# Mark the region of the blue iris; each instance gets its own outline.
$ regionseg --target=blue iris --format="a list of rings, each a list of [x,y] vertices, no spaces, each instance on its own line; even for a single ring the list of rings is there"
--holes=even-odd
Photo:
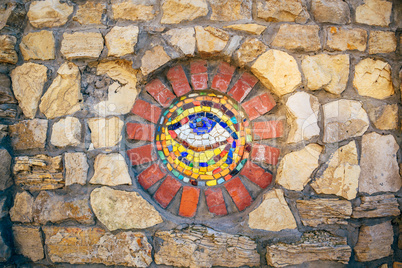
[[[194,130],[192,131],[198,135],[200,135],[205,134],[211,132],[211,131],[214,127],[216,124],[217,123],[204,116],[200,117],[193,118],[193,119],[189,124],[190,128]]]

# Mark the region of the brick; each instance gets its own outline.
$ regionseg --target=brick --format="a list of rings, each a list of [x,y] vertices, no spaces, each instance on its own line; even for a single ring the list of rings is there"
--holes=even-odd
[[[250,195],[238,176],[228,181],[225,185],[225,187],[229,193],[237,207],[239,211],[241,211],[251,205],[252,199]]]
[[[208,85],[208,84],[207,61],[203,60],[197,60],[199,61],[195,61],[191,62],[190,66],[191,78],[191,82],[194,90],[202,90],[207,89]]]
[[[203,73],[207,72],[207,61],[203,60],[198,60],[196,61],[192,61],[190,65],[190,68],[191,74]]]
[[[269,186],[272,181],[272,174],[264,170],[264,169],[250,161],[248,161],[243,168],[240,173],[240,175],[247,177],[249,180],[256,184],[260,187],[264,189],[268,186]]]
[[[214,77],[212,83],[211,88],[225,93],[227,90],[235,70],[235,67],[230,65],[226,62],[222,62],[218,68],[217,74]]]
[[[247,101],[242,104],[242,106],[248,115],[250,120],[253,120],[263,115],[268,112],[274,107],[276,106],[276,103],[274,99],[270,93],[264,93],[262,94],[254,97]]]
[[[145,88],[148,93],[158,102],[164,107],[168,107],[173,100],[175,99],[175,95],[158,79],[155,79],[151,81],[151,82],[147,84]]]
[[[181,187],[181,183],[172,177],[168,175],[156,192],[154,196],[154,199],[164,208],[166,208],[177,193]]]
[[[140,99],[137,99],[131,111],[134,114],[138,115],[147,120],[151,122],[156,124],[157,123],[162,111],[161,112],[161,108],[157,106]]]
[[[272,121],[254,122],[253,125],[253,136],[254,140],[259,140],[275,138],[282,137],[283,135],[284,129],[284,125],[282,120],[278,120],[280,121]]]
[[[279,156],[280,154],[280,149],[261,144],[254,144],[252,150],[251,156],[252,160],[254,160],[258,162],[264,162],[268,164],[275,165],[277,165]]]
[[[247,96],[254,86],[258,81],[258,79],[252,75],[248,73],[243,73],[243,74],[230,90],[228,93],[231,96],[238,102],[242,102],[246,96]]]
[[[179,215],[185,217],[193,217],[195,216],[199,200],[200,189],[198,188],[193,187],[189,186],[184,186],[183,189],[179,211]]]
[[[138,181],[142,187],[146,190],[160,180],[166,175],[165,171],[161,169],[159,164],[158,163],[154,163],[138,175]]]
[[[155,161],[157,158],[153,151],[154,151],[154,148],[152,144],[148,144],[143,146],[131,149],[127,151],[127,154],[133,166],[134,165],[139,165],[150,162]]]
[[[177,96],[181,96],[191,91],[191,88],[188,81],[185,73],[182,66],[180,65],[176,65],[169,70],[167,74],[167,78],[170,82],[172,86],[173,90]]]
[[[126,131],[128,139],[140,140],[149,141],[153,141],[154,137],[154,133],[155,129],[154,125],[148,124],[132,123],[130,122],[126,124]]]
[[[226,215],[227,211],[225,203],[222,192],[223,191],[219,188],[208,188],[205,192],[206,200],[208,208],[208,210],[212,213],[216,215]]]

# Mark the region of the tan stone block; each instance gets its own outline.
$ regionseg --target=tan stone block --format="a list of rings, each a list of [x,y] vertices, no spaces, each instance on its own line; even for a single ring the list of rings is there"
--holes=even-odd
[[[149,50],[147,50],[141,60],[141,70],[143,74],[145,76],[151,73],[171,60],[170,56],[167,54],[162,46],[156,46]]]
[[[318,22],[324,22],[336,24],[346,24],[350,22],[350,11],[348,3],[341,0],[313,0],[311,3],[311,10],[315,20]]]
[[[377,26],[387,27],[390,23],[390,20],[392,8],[392,2],[384,0],[365,0],[364,3],[356,8],[356,22],[359,23]]]
[[[59,147],[72,146],[78,146],[81,142],[81,136],[82,126],[78,118],[72,117],[67,117],[60,120],[53,125],[52,130],[51,139],[50,141],[52,145]]]
[[[326,45],[328,49],[339,51],[354,50],[358,50],[363,52],[366,50],[367,38],[367,33],[364,29],[358,28],[349,29],[347,28],[331,26],[326,28],[327,36],[327,40]]]
[[[18,192],[15,197],[14,200],[14,204],[9,213],[10,213],[10,217],[13,222],[17,222],[28,223],[33,222],[33,211],[34,197],[28,192],[24,191],[22,192]]]
[[[17,40],[15,36],[7,35],[0,35],[0,63],[5,63],[16,64],[18,61],[18,56],[16,51],[15,48]]]
[[[44,31],[29,33],[23,37],[19,46],[22,54],[25,61],[32,59],[41,60],[51,60],[55,58],[55,42],[54,37],[52,32],[43,30]]]
[[[48,121],[43,119],[34,119],[32,120],[24,120],[17,123],[9,126],[9,132],[12,139],[12,143],[14,150],[25,150],[30,149],[45,148],[47,131],[48,125]]]
[[[94,167],[94,174],[90,181],[91,184],[98,184],[110,186],[114,186],[127,184],[128,185],[132,185],[132,181],[128,171],[127,163],[122,155],[118,153],[112,153],[110,154],[101,154],[97,155],[95,160]]]
[[[225,26],[222,28],[229,29],[245,32],[250,34],[261,35],[263,31],[265,31],[267,27],[262,25],[249,23],[251,24],[234,24],[226,26]]]
[[[60,51],[64,57],[68,60],[79,59],[97,59],[101,53],[103,49],[104,45],[104,41],[101,33],[91,32],[75,32],[71,34],[67,33],[63,33],[63,39],[61,43],[61,47]]]
[[[84,4],[78,6],[78,10],[73,18],[73,20],[77,21],[82,25],[97,24],[101,24],[102,16],[102,14],[106,11],[106,7],[105,4],[101,3],[97,3],[94,1],[88,1]]]
[[[386,53],[396,52],[395,51],[397,46],[397,42],[395,34],[395,32],[383,31],[370,31],[369,43],[369,54]]]
[[[134,53],[134,47],[137,43],[139,28],[136,26],[128,26],[124,27],[114,26],[105,37],[105,42],[108,49],[108,56],[120,57],[129,54]]]
[[[3,6],[4,7],[0,9],[0,30],[4,28],[6,25],[8,20],[12,13],[15,8],[15,4],[9,3],[7,5]]]
[[[253,61],[264,52],[267,48],[267,46],[256,38],[249,38],[244,41],[244,42],[236,52],[235,51],[234,58],[236,62],[238,62],[239,67],[243,67],[249,63]]]
[[[37,28],[54,27],[58,27],[64,25],[68,21],[68,17],[73,13],[74,7],[64,3],[60,3],[59,0],[47,0],[43,1],[32,1],[29,7],[29,11],[28,11],[27,15],[32,26]]]
[[[112,117],[108,118],[94,118],[88,119],[88,125],[90,129],[91,133],[91,140],[93,144],[94,148],[99,148],[112,147],[118,145],[122,138],[122,134],[121,133],[124,125],[123,121],[116,117]]]
[[[397,129],[398,125],[398,121],[399,117],[398,112],[398,106],[397,104],[394,104],[390,105],[384,105],[377,107],[374,108],[369,111],[369,115],[370,119],[374,124],[377,129],[386,130],[388,130]]]
[[[231,1],[225,0],[208,0],[211,7],[212,13],[210,19],[216,21],[228,21],[243,20],[247,20],[252,19],[252,1],[248,0],[229,0]]]
[[[187,27],[185,28],[175,28],[170,30],[165,33],[162,34],[165,39],[173,46],[177,47],[187,56],[193,56],[194,54],[196,42],[195,35],[195,31],[193,27]]]
[[[153,1],[145,1],[129,0],[125,1],[119,0],[112,0],[113,19],[117,20],[119,19],[135,21],[149,21],[153,19],[157,14],[154,8]]]
[[[314,51],[321,49],[321,46],[319,34],[319,27],[316,25],[302,25],[282,24],[272,43],[271,42],[271,46],[276,47],[282,47],[290,50],[303,51],[309,52]]]
[[[257,14],[258,18],[260,18],[270,22],[280,22],[282,21],[287,22],[306,23],[310,16],[309,15],[306,7],[301,0],[290,0],[286,1],[278,0],[257,0]]]
[[[74,184],[76,184],[85,185],[87,180],[87,175],[89,167],[87,160],[87,157],[85,153],[78,152],[76,153],[65,153],[64,155],[65,173],[65,185],[68,186]]]
[[[209,26],[207,27],[196,26],[195,28],[197,44],[198,51],[200,54],[211,55],[217,54],[223,51],[229,39],[229,35],[225,31],[215,28]]]
[[[17,102],[13,95],[11,83],[9,76],[5,74],[0,74],[0,104],[16,104]],[[11,71],[10,76],[12,72],[13,71]],[[0,139],[1,141],[1,137]]]
[[[161,21],[162,24],[176,24],[180,23],[184,21],[191,21],[197,18],[205,16],[208,14],[208,6],[206,0],[164,0],[162,6],[162,11],[163,13]]]
[[[354,207],[353,211],[352,218],[370,218],[391,217],[400,215],[399,205],[397,200],[393,194],[382,194],[384,195],[368,196],[364,196],[360,197],[361,202],[359,206]]]
[[[35,262],[40,260],[44,258],[44,251],[42,241],[42,236],[39,227],[33,227],[14,225],[12,228],[13,231],[14,241],[16,248],[17,253],[21,254]]]

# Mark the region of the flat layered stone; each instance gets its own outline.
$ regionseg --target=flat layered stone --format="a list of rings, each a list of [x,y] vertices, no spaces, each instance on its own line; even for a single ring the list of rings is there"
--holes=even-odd
[[[251,67],[252,73],[269,89],[274,93],[280,97],[286,94],[293,92],[301,83],[301,74],[298,68],[296,60],[290,55],[285,52],[273,49],[266,52],[259,57],[258,58]]]
[[[111,117],[109,118],[92,118],[88,119],[88,125],[90,129],[91,133],[91,141],[94,147],[95,148],[99,148],[112,147],[118,145],[122,138],[122,129],[124,125],[123,121],[116,117]]]
[[[30,149],[45,148],[47,131],[48,125],[48,121],[43,119],[34,119],[32,120],[24,120],[17,123],[9,126],[9,132],[12,139],[11,144],[15,150],[25,150]]]
[[[287,121],[290,126],[290,130],[287,141],[289,143],[296,143],[320,135],[320,129],[318,126],[318,114],[320,106],[318,99],[316,97],[305,92],[297,92],[288,98],[286,105],[287,113],[288,111]]]
[[[276,183],[282,186],[287,189],[297,191],[302,191],[307,183],[311,180],[311,175],[314,170],[319,166],[319,157],[322,151],[322,147],[317,144],[309,144],[301,150],[295,151],[285,155],[282,159],[278,167],[277,175],[276,179]]]
[[[121,19],[125,20],[138,21],[149,21],[153,19],[158,13],[154,10],[154,1],[148,1],[142,0],[144,1],[132,0],[125,1],[119,0],[112,0],[111,3],[112,4],[113,18],[115,20]]]
[[[141,70],[143,74],[145,76],[151,73],[171,60],[170,56],[168,55],[162,46],[156,46],[151,49],[146,51],[144,55],[141,60]]]
[[[37,28],[54,27],[58,27],[64,25],[68,21],[68,17],[73,13],[74,7],[64,3],[60,3],[59,0],[47,0],[43,1],[32,1],[29,7],[29,11],[28,11],[27,15],[32,26]]]
[[[273,231],[277,232],[286,229],[296,229],[297,227],[295,219],[284,197],[283,191],[280,189],[273,189],[264,195],[262,203],[254,210],[249,214],[248,226],[252,229],[259,229],[269,231]]]
[[[121,154],[117,153],[113,153],[109,154],[101,154],[97,155],[94,165],[94,174],[90,181],[91,184],[98,184],[112,186],[122,185],[126,184],[131,185],[132,181],[130,176],[128,172],[128,168],[126,162],[124,158]]]
[[[29,33],[23,37],[19,46],[22,54],[25,61],[32,59],[41,60],[50,60],[55,59],[55,40],[52,32],[43,30],[44,31]]]
[[[399,205],[397,200],[393,194],[383,194],[385,195],[368,196],[364,196],[360,197],[361,202],[360,205],[353,208],[352,218],[369,218],[388,217],[392,217],[400,215]]]
[[[327,38],[326,46],[332,50],[339,51],[353,50],[357,50],[363,52],[366,50],[367,38],[367,31],[363,29],[359,28],[354,28],[350,29],[348,28],[331,26],[326,28]]]
[[[16,99],[14,97],[11,87],[11,83],[10,78],[6,75],[4,74],[0,74],[0,104],[13,104],[17,103]]]
[[[324,127],[324,132],[323,141],[326,143],[332,143],[344,140],[349,138],[363,135],[367,130],[370,125],[367,113],[363,108],[361,102],[352,100],[341,99],[341,100],[334,101],[323,105]]]
[[[360,61],[355,67],[355,72],[353,81],[353,85],[357,90],[360,95],[380,99],[384,99],[394,94],[395,93],[392,82],[391,73],[391,66],[387,62],[380,60],[376,60],[369,58],[367,58]]]
[[[54,118],[72,114],[80,110],[82,106],[81,102],[82,98],[81,89],[81,76],[77,65],[71,62],[67,62],[60,66],[57,73],[59,73],[41,99],[41,102],[39,106],[40,110],[47,118],[52,119]]]
[[[360,162],[361,170],[359,181],[359,191],[364,193],[373,194],[379,192],[396,192],[401,188],[402,184],[397,161],[396,154],[399,149],[399,147],[395,139],[392,135],[381,135],[373,132],[363,136]]]
[[[257,35],[261,35],[266,29],[267,27],[262,25],[250,23],[251,24],[234,24],[226,26],[225,26],[222,28],[229,29],[245,32],[251,34]]]
[[[0,108],[0,118],[5,118],[12,119],[12,120],[16,119],[17,115],[17,109],[13,107],[3,107],[5,108]]]
[[[163,220],[160,215],[151,204],[150,204],[136,192],[129,192],[117,190],[107,187],[100,187],[102,188],[97,188],[91,192],[90,200],[91,206],[98,220],[103,224],[111,231],[119,229],[141,229],[148,228],[163,222]]]
[[[63,39],[61,43],[60,51],[64,57],[68,60],[81,59],[97,59],[100,55],[103,49],[104,45],[104,40],[101,33],[93,32],[75,32],[71,34],[67,33],[63,33]]]
[[[252,1],[248,0],[242,1],[244,0],[233,0],[229,1],[213,0],[208,0],[212,11],[210,19],[214,21],[229,21],[244,20],[248,20],[252,19]]]
[[[106,34],[105,39],[106,46],[108,50],[108,56],[119,57],[129,54],[134,53],[134,47],[137,43],[139,30],[138,26],[131,25],[123,27],[115,26]]]
[[[99,3],[94,2],[96,1],[88,1],[84,4],[78,6],[78,10],[73,18],[73,20],[78,21],[81,25],[100,24],[101,24],[102,18],[103,13],[107,10],[105,4]]]
[[[217,54],[223,51],[227,44],[229,40],[229,35],[225,31],[209,26],[205,27],[197,26],[195,28],[197,44],[198,51],[200,54],[211,55]]]
[[[60,120],[53,125],[50,143],[53,145],[58,147],[75,146],[79,145],[81,142],[81,135],[82,127],[81,123],[78,118],[72,117],[67,117]]]
[[[364,225],[360,228],[358,239],[358,241],[354,249],[356,256],[356,260],[360,262],[372,261],[378,259],[386,257],[392,254],[393,252],[392,248],[394,232],[390,221],[370,226]]]
[[[316,90],[323,89],[333,94],[341,94],[346,88],[348,80],[349,74],[350,60],[349,56],[345,54],[341,55],[336,55],[320,54],[313,56],[305,56],[302,61],[302,69],[306,79],[308,88],[312,90]]]
[[[374,125],[377,129],[386,130],[388,130],[397,129],[398,125],[398,108],[397,104],[393,104],[389,105],[380,105],[382,106],[372,108],[369,112],[369,116]]]
[[[344,197],[345,199],[350,200],[354,199],[357,194],[359,176],[361,170],[358,161],[357,147],[355,141],[351,141],[346,145],[341,147],[331,154],[328,160],[316,173],[315,180],[311,185],[314,190],[319,194],[333,194]]]
[[[369,25],[380,26],[385,27],[389,25],[391,21],[390,19],[392,10],[392,3],[388,1],[382,0],[365,0],[364,3],[356,8],[356,22]]]
[[[249,63],[253,61],[264,52],[267,48],[267,46],[256,38],[249,38],[244,41],[244,42],[235,53],[234,56],[235,61],[238,62],[239,67],[243,67]]]
[[[177,267],[201,267],[224,266],[234,267],[247,266],[260,266],[260,258],[257,249],[257,243],[246,236],[238,235],[233,235],[216,231],[207,227],[190,225],[190,227],[180,230],[159,231],[155,233],[154,239],[155,245],[155,264],[170,265]]]
[[[162,34],[163,37],[173,46],[177,47],[187,56],[193,56],[194,54],[196,42],[195,35],[195,31],[193,27],[187,27],[183,28],[175,28],[168,31]]]
[[[24,192],[19,192],[15,195],[13,208],[11,208],[9,212],[11,220],[11,221],[15,222],[28,223],[33,222],[33,212],[34,198],[29,192],[23,191]]]
[[[333,235],[331,233],[324,231],[305,232],[300,241],[292,244],[278,243],[272,244],[267,246],[267,252],[266,257],[268,265],[271,265],[275,267],[282,267],[290,265],[299,265],[306,262],[319,261],[335,261],[344,264],[348,264],[351,254],[352,249],[348,246],[346,238]]]
[[[23,189],[31,191],[46,190],[51,190],[60,188],[64,187],[63,167],[62,158],[63,157],[59,156],[52,157],[45,155],[38,155],[34,156],[21,156],[14,158],[13,175],[14,173],[15,184],[21,186]]]
[[[8,150],[2,148],[1,150],[0,148],[0,160],[1,158],[0,167],[0,191],[2,191],[8,188],[13,185],[13,181],[11,175],[11,168],[12,158],[8,151]]]
[[[22,255],[26,257],[35,262],[40,260],[44,258],[44,251],[42,241],[42,236],[39,227],[31,227],[25,226],[13,225],[12,229],[14,241],[17,253]]]
[[[143,233],[135,232],[121,232],[114,234],[97,227],[62,227],[50,226],[48,227],[42,227],[46,238],[45,242],[50,260],[55,263],[63,262],[73,264],[82,264],[95,263],[107,265],[118,265],[138,267],[148,267],[152,261],[151,253],[152,247]]]
[[[48,69],[46,66],[34,63],[25,63],[22,65],[17,67],[11,71],[10,75],[12,80],[13,90],[16,98],[21,109],[26,117],[32,119],[34,118],[38,109],[39,100],[42,95],[44,85],[47,80],[47,73]]]
[[[276,47],[281,47],[289,50],[302,51],[307,52],[316,51],[321,49],[321,44],[319,34],[319,26],[315,25],[304,25],[282,24],[279,29],[278,33],[275,35],[274,39],[271,44],[271,46]]]
[[[15,36],[7,35],[0,35],[0,63],[5,63],[16,64],[18,60],[18,56],[16,51],[15,48],[17,40]]]
[[[322,199],[298,200],[296,202],[299,213],[302,223],[306,226],[317,227],[322,224],[329,225],[333,224],[346,225],[348,224],[347,219],[349,219],[352,213],[352,206],[351,202],[345,200],[331,199],[324,198]]]
[[[197,18],[205,16],[208,14],[208,6],[206,0],[164,0],[162,6],[162,12],[163,14],[161,20],[161,24],[177,24],[183,21],[191,21]]]
[[[310,16],[309,15],[306,7],[301,0],[290,0],[286,1],[276,0],[257,0],[257,17],[265,20],[269,22],[283,22],[281,21],[287,22],[306,23]]]
[[[314,17],[315,21],[327,23],[340,24],[346,24],[350,22],[350,9],[348,3],[341,0],[313,0],[311,3],[311,11]]]
[[[65,185],[68,186],[74,184],[76,184],[85,185],[87,180],[87,175],[89,166],[87,161],[87,157],[85,153],[78,152],[76,153],[65,153],[64,157],[65,173]]]

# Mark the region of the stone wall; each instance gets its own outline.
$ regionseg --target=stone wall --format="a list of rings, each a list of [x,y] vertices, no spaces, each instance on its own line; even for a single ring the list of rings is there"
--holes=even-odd
[[[47,0],[43,1],[3,0],[0,4],[0,260],[5,267],[23,266],[60,267],[82,264],[146,267],[201,267],[224,266],[282,267],[292,265],[303,267],[402,267],[401,215],[401,145],[402,34],[402,3],[398,0],[109,0]],[[176,130],[191,123],[198,137],[208,132],[211,139],[191,140],[189,132]],[[204,116],[195,123],[196,112]],[[211,132],[211,124],[221,128]],[[189,158],[188,152],[199,152]]]

